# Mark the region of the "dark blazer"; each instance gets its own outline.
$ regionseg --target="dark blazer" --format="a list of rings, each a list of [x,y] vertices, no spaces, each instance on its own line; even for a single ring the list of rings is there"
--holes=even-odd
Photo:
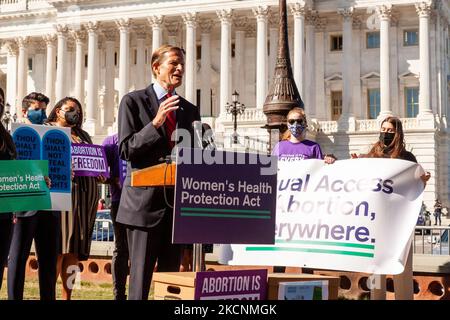
[[[120,104],[118,117],[119,149],[120,157],[127,161],[127,174],[123,187],[117,219],[118,223],[140,227],[153,227],[161,220],[167,207],[164,198],[164,189],[160,187],[131,187],[131,172],[136,170],[146,168],[161,163],[161,159],[171,154],[164,125],[157,130],[151,122],[155,117],[159,107],[159,103],[152,85],[145,89],[131,92],[123,97]],[[179,107],[176,112],[177,128],[182,128],[190,131],[193,138],[192,122],[200,119],[199,108],[181,97]]]

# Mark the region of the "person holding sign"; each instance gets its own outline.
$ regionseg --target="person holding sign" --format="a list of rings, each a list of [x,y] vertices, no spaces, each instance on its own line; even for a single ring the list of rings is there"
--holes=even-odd
[[[410,152],[406,150],[405,145],[404,134],[401,121],[396,117],[390,116],[382,121],[379,138],[377,142],[373,145],[368,154],[362,155],[351,154],[352,158],[364,157],[369,158],[389,158],[410,161],[417,163],[416,157]],[[414,300],[414,295],[413,288],[412,249],[410,249],[403,273],[394,276],[395,298],[401,300]],[[380,284],[379,288],[372,289],[371,296],[372,300],[382,300],[386,299],[386,275],[378,275],[380,281],[375,281]],[[425,186],[430,177],[430,173],[428,171],[420,177]]]
[[[63,299],[70,300],[74,283],[70,282],[74,280],[71,276],[73,272],[79,272],[78,263],[80,261],[87,260],[90,252],[91,240],[96,217],[97,205],[99,197],[98,190],[98,182],[99,178],[86,176],[77,176],[72,178],[72,212],[61,212],[61,232],[62,240],[61,255],[58,262],[58,268],[60,271],[63,284]],[[48,118],[48,125],[62,127],[67,127],[71,128],[71,137],[72,143],[81,144],[92,144],[92,141],[88,133],[81,128],[83,121],[83,111],[81,105],[77,99],[70,97],[66,97],[61,100],[55,105]]]
[[[131,187],[131,172],[158,164],[170,154],[175,142],[172,138],[176,128],[189,131],[193,137],[193,122],[200,120],[199,108],[179,96],[174,90],[181,85],[184,72],[185,57],[182,48],[165,45],[154,51],[151,62],[152,72],[156,81],[145,89],[134,91],[125,95],[122,99],[120,104],[118,121],[119,127],[119,147],[120,157],[127,161],[127,174],[124,184],[117,218],[118,222],[126,225],[129,248],[130,260],[129,300],[147,300],[154,267],[157,261],[157,271],[171,271],[175,272],[179,270],[181,250],[180,246],[171,243],[173,209],[165,200],[165,190],[168,199],[173,199],[173,189],[166,189],[159,187]]]
[[[40,296],[41,300],[56,300],[56,270],[60,232],[60,211],[50,211],[34,210],[32,211],[15,212],[15,223],[13,236],[9,255],[8,272],[8,300],[23,300],[26,263],[29,256],[33,239],[35,242],[35,247],[38,259],[39,269],[39,278]],[[24,97],[22,104],[22,109],[24,116],[24,122],[35,124],[42,124],[46,116],[45,110],[49,100],[46,96],[40,93],[34,92]],[[50,188],[50,182],[47,183]]]
[[[0,290],[2,286],[3,275],[5,266],[7,262],[13,228],[12,217],[13,217],[12,213],[0,213]],[[16,150],[15,145],[12,138],[0,120],[0,161],[5,161],[12,160],[16,158]],[[0,92],[0,119],[2,118],[4,109],[4,100],[3,89]]]
[[[111,215],[114,231],[114,249],[111,264],[111,270],[113,281],[113,290],[115,300],[126,300],[126,283],[128,275],[128,264],[129,256],[126,230],[124,225],[116,221],[122,191],[122,187],[120,174],[121,174],[120,166],[122,166],[122,161],[119,156],[118,139],[118,133],[106,137],[102,144],[105,150],[110,172],[110,176],[105,183],[108,183],[110,187],[111,199]]]
[[[282,135],[282,140],[275,145],[272,154],[278,157],[278,161],[294,161],[300,159],[323,159],[327,164],[332,164],[337,159],[332,155],[327,155],[323,156],[321,148],[318,143],[305,139],[307,124],[306,116],[304,110],[298,107],[295,107],[288,112],[287,119],[287,131]],[[284,272],[286,267],[275,266],[274,269],[275,272]],[[303,268],[302,272],[307,273],[312,273],[311,269]]]

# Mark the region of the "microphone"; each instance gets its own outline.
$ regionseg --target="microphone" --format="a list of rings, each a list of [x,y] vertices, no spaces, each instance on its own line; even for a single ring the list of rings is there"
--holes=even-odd
[[[206,150],[215,150],[216,148],[215,142],[214,141],[214,137],[212,129],[209,124],[203,122],[202,127],[203,138],[202,142],[203,148]]]
[[[203,149],[202,136],[202,122],[200,121],[193,121],[192,124],[194,131],[194,147],[197,148]]]

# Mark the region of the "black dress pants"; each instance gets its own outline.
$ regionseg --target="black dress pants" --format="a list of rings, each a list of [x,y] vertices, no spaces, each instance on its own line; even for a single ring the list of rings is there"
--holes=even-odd
[[[2,287],[2,283],[3,279],[4,269],[7,263],[11,240],[12,233],[13,229],[12,218],[12,214],[8,213],[0,213],[0,271],[0,290]]]
[[[127,235],[129,248],[130,262],[129,300],[147,300],[148,298],[154,267],[157,261],[157,272],[178,272],[181,259],[181,245],[171,243],[172,233],[172,209],[167,209],[162,219],[155,227],[149,228],[136,227],[127,225]]]
[[[56,300],[56,283],[57,261],[59,245],[61,225],[60,218],[60,212],[43,211],[39,211],[31,217],[18,217],[15,226],[10,251],[8,267],[8,300],[23,300],[26,263],[29,256],[33,238],[35,241],[35,247],[37,256],[40,294],[40,300]]]

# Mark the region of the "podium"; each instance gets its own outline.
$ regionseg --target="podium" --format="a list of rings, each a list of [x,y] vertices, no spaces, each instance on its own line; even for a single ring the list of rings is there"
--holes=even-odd
[[[174,187],[176,183],[176,164],[174,163],[166,164],[168,163],[163,163],[149,167],[131,172],[131,187]],[[193,272],[201,271],[203,263],[202,248],[202,244],[193,244]]]
[[[132,172],[131,179],[131,186],[136,187],[152,187],[175,186],[176,168],[175,162],[170,164],[162,163],[160,164],[143,169]]]

